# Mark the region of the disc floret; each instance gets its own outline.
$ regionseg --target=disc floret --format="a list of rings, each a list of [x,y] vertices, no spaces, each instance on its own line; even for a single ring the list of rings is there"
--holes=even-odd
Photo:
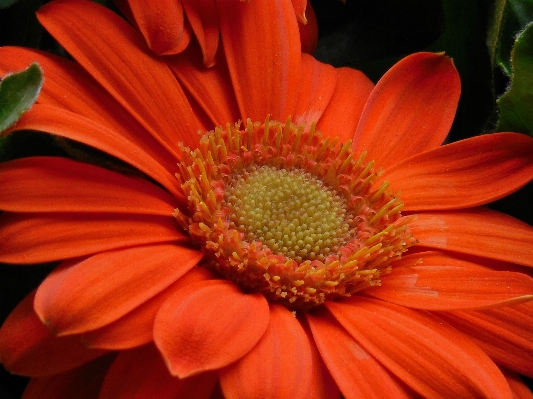
[[[376,175],[373,162],[364,163],[365,153],[354,160],[351,142],[340,144],[321,135],[313,126],[308,130],[290,123],[267,121],[263,124],[248,120],[243,130],[240,123],[216,129],[202,137],[199,148],[193,151],[181,146],[182,159],[177,177],[188,200],[188,213],[176,209],[175,216],[180,224],[205,251],[207,266],[238,285],[245,291],[262,292],[269,300],[281,302],[291,309],[309,308],[321,304],[327,299],[350,296],[366,287],[380,285],[380,275],[390,272],[390,264],[415,242],[408,229],[409,219],[399,213],[403,205],[399,197],[388,192],[388,182],[375,187]]]

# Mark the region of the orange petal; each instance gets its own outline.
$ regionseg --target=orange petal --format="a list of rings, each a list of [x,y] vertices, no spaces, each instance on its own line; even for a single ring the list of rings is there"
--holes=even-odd
[[[304,330],[297,319],[291,312],[281,305],[270,304],[270,321],[264,335],[253,349],[246,354],[243,358],[220,372],[222,391],[227,399],[266,398],[289,399],[308,398],[312,374],[312,359],[310,343]]]
[[[411,233],[419,241],[419,245],[434,248],[442,249],[529,266],[533,266],[533,228],[525,223],[504,214],[481,208],[462,211],[422,213],[410,224]]]
[[[477,264],[443,255],[436,256],[430,252],[404,256],[400,262],[393,263],[391,273],[383,277],[381,286],[364,290],[366,294],[385,301],[412,308],[431,310],[471,309],[506,305],[522,302],[533,299],[533,279],[525,274],[506,271],[493,271]]]
[[[159,399],[188,398],[208,399],[214,387],[217,378],[215,374],[207,373],[185,379],[179,379],[171,375],[166,367],[160,354],[152,344],[120,353],[111,366],[102,386],[99,399],[140,399],[155,398]]]
[[[40,22],[81,65],[158,140],[170,153],[177,154],[176,142],[183,141],[190,146],[195,147],[199,140],[197,129],[204,130],[202,124],[194,115],[185,95],[165,62],[148,52],[142,38],[128,23],[104,7],[93,2],[67,1],[48,3],[40,9],[37,15]]]
[[[375,160],[377,167],[387,168],[415,154],[440,146],[448,133],[454,118],[460,94],[460,83],[459,76],[451,60],[443,55],[428,53],[416,53],[403,59],[393,66],[379,81],[365,105],[355,136],[353,148],[356,153],[367,151],[369,160]]]
[[[464,140],[416,155],[401,162],[385,172],[381,178],[390,182],[390,186],[393,191],[402,191],[401,197],[404,204],[404,210],[432,210],[465,208],[484,204],[501,198],[518,189],[533,179],[533,138],[521,134],[505,133],[484,135]]]
[[[53,106],[54,108],[80,115],[112,130],[115,136],[121,136],[114,141],[127,141],[133,143],[141,154],[147,154],[169,170],[174,170],[177,159],[167,151],[116,101],[77,64],[69,60],[35,50],[16,47],[1,47],[0,52],[0,77],[8,72],[25,69],[31,62],[38,62],[46,77],[43,84],[37,103]],[[94,132],[94,136],[99,136]]]
[[[127,349],[146,344],[153,341],[153,328],[156,315],[163,303],[178,290],[194,282],[206,280],[214,278],[208,270],[204,267],[195,267],[188,272],[160,293],[149,299],[133,310],[115,321],[98,329],[84,333],[82,336],[82,342],[90,348],[117,350]]]
[[[93,330],[116,320],[162,291],[197,264],[203,256],[202,252],[175,245],[153,245],[116,250],[98,254],[80,262],[67,262],[54,270],[43,282],[38,289],[35,299],[35,311],[48,327],[59,335],[68,335]]]
[[[470,339],[435,317],[429,314],[368,298],[359,297],[340,302],[326,302],[326,306],[343,326],[365,350],[422,396],[434,398],[458,398],[475,397],[512,398],[508,384],[498,368],[479,347],[472,343]]]
[[[520,377],[520,376],[515,373],[511,372],[507,370],[502,370],[513,393],[513,399],[533,399],[533,393]]]
[[[215,0],[182,0],[183,5],[188,19],[201,48],[203,57],[203,64],[207,67],[212,67],[215,63],[215,57],[218,48],[220,31],[218,17],[218,13]]]
[[[533,378],[533,331],[531,327],[533,323],[533,301],[528,303],[507,307],[475,311],[465,311],[443,312],[442,317],[456,328],[466,334],[498,364]]]
[[[82,116],[53,106],[35,104],[30,111],[25,113],[9,131],[32,130],[47,132],[81,142],[101,150],[122,160],[142,171],[160,183],[177,197],[183,197],[172,174],[153,159],[141,148],[127,140],[115,131]]]
[[[0,330],[0,361],[6,369],[13,373],[35,377],[46,376],[61,373],[79,366],[103,355],[107,351],[97,350],[90,350],[85,347],[77,336],[56,338],[39,319],[33,309],[35,290],[21,302],[6,319]]]
[[[23,264],[34,264],[87,255],[103,251],[137,245],[143,245],[157,243],[187,241],[186,237],[178,231],[172,217],[166,217],[138,215],[67,213],[26,214],[28,213],[13,214],[5,212],[0,217],[0,240],[2,247],[0,254],[0,262]]]
[[[330,65],[321,63],[310,56],[306,54],[302,54],[301,67],[300,77],[301,75],[300,89],[296,106],[293,116],[294,123],[299,124],[305,124],[308,130],[312,123],[318,121],[324,112],[334,92],[337,82],[337,75],[335,69]]]
[[[301,23],[303,19],[299,18],[299,24],[298,24],[300,36],[302,53],[313,54],[317,48],[318,40],[318,24],[315,12],[311,4],[306,0],[293,0],[293,6],[301,8],[306,2],[303,13],[300,14],[305,22]],[[298,1],[299,5],[295,5]]]
[[[350,68],[336,68],[337,82],[335,90],[327,107],[317,125],[318,130],[322,131],[327,137],[339,137],[340,141],[344,143],[353,139],[363,108],[368,98],[374,87],[373,83],[361,72]]]
[[[171,215],[176,205],[175,200],[167,193],[155,185],[144,180],[129,177],[98,167],[57,157],[31,157],[0,163],[0,173],[3,177],[0,181],[0,209],[9,211],[28,212],[105,212],[165,215]]]
[[[194,98],[211,120],[214,126],[224,126],[228,123],[234,124],[239,118],[239,112],[227,68],[224,62],[218,63],[215,67],[207,68],[203,66],[201,61],[195,54],[195,46],[191,46],[183,55],[173,57],[169,57],[168,62],[169,66],[181,83]]]
[[[292,0],[293,5],[294,9],[295,12],[299,22],[303,24],[307,24],[306,13],[306,9],[308,1],[306,0]]]
[[[409,396],[405,389],[393,375],[363,349],[327,311],[314,311],[306,314],[316,345],[329,371],[337,383],[346,399],[367,398],[408,398]]]
[[[291,0],[257,0],[246,2],[231,0],[216,0],[220,16],[221,35],[232,82],[243,120],[250,118],[255,121],[263,121],[269,113],[273,120],[284,121],[293,113],[297,98],[301,57],[298,27]]]
[[[32,378],[24,392],[23,399],[98,399],[101,386],[110,364],[115,355],[108,355],[95,360],[75,369],[59,374],[46,377]]]
[[[218,280],[191,284],[177,292],[162,305],[156,317],[154,328],[154,340],[162,353],[172,374],[182,378],[210,370],[214,370],[225,366],[244,356],[260,339],[268,325],[268,305],[262,294],[242,294],[234,284]]]
[[[160,55],[176,54],[182,40],[184,25],[184,15],[181,1],[173,0],[161,0],[157,2],[149,2],[141,0],[128,0],[128,5],[137,26],[143,35],[147,43],[151,50]]]

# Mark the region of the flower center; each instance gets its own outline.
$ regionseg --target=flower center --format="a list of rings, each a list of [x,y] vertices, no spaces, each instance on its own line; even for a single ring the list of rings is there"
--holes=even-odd
[[[176,209],[175,216],[180,224],[206,253],[206,266],[240,286],[243,291],[263,293],[270,301],[280,302],[291,309],[305,309],[322,304],[325,300],[349,296],[367,287],[379,285],[381,275],[390,272],[392,262],[416,242],[409,232],[408,225],[412,219],[399,214],[403,205],[398,197],[388,192],[388,182],[374,187],[377,175],[373,170],[373,163],[364,163],[364,154],[354,160],[350,142],[340,145],[323,138],[313,127],[308,131],[291,123],[272,122],[267,119],[264,124],[248,122],[243,130],[239,124],[210,132],[201,139],[200,148],[193,151],[180,146],[182,159],[177,177],[188,200],[188,212]]]
[[[276,255],[283,255],[298,262],[317,259],[323,262],[328,254],[336,252],[354,235],[353,216],[347,215],[347,202],[330,187],[326,187],[320,179],[301,169],[277,169],[276,167],[252,165],[246,169],[233,174],[226,187],[225,202],[231,212],[229,216],[230,227],[244,234],[244,238],[247,242],[260,241]]]

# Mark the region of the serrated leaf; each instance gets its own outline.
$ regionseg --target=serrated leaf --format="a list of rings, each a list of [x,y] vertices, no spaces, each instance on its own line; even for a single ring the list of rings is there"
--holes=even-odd
[[[21,72],[8,75],[0,82],[0,133],[16,123],[23,113],[30,109],[36,100],[41,90],[43,80],[42,71],[38,65],[34,63],[25,70]]]
[[[513,75],[510,89],[496,101],[500,110],[500,118],[497,129],[499,131],[513,131],[525,133],[533,135],[533,22],[528,24],[524,31],[518,36],[515,42],[512,53],[511,62]]]

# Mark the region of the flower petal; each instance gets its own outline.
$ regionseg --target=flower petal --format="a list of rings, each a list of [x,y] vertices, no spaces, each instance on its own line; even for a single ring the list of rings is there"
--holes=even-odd
[[[16,47],[1,47],[0,52],[0,77],[9,72],[24,68],[32,62],[37,62],[43,70],[46,77],[40,94],[36,103],[60,109],[58,113],[69,111],[82,116],[113,131],[115,136],[121,136],[113,139],[118,142],[126,141],[135,145],[138,153],[147,154],[169,170],[175,167],[176,158],[167,151],[116,101],[77,64],[69,60],[35,50]],[[94,131],[92,141],[100,139]]]
[[[359,297],[340,302],[326,302],[326,306],[344,327],[365,350],[422,396],[436,398],[477,398],[481,397],[512,398],[508,384],[500,371],[484,352],[471,342],[468,337],[462,334],[432,315],[368,298]]]
[[[68,335],[93,330],[116,320],[162,291],[197,264],[203,256],[202,252],[170,244],[136,247],[100,253],[80,262],[66,262],[54,270],[43,282],[37,290],[34,307],[41,320],[58,335]]]
[[[443,255],[435,255],[430,252],[404,256],[399,262],[392,263],[392,272],[382,278],[381,286],[365,290],[365,294],[385,301],[412,308],[431,310],[471,309],[506,305],[523,302],[533,299],[533,279],[525,274],[507,271],[493,271],[477,264]]]
[[[306,314],[316,345],[329,371],[337,383],[346,399],[367,398],[374,398],[378,399],[387,397],[394,398],[408,398],[409,396],[404,388],[393,375],[363,349],[328,312],[318,310]]]
[[[0,240],[2,247],[0,254],[0,262],[23,264],[33,264],[82,256],[113,249],[145,244],[186,241],[186,237],[178,231],[175,223],[172,217],[168,217],[137,215],[66,213],[57,213],[35,214],[20,213],[14,214],[6,212],[0,215]]]
[[[166,367],[160,354],[153,345],[147,345],[142,347],[120,352],[111,366],[102,386],[99,399],[141,399],[152,398],[163,399],[186,398],[209,398],[216,381],[216,375],[209,373],[205,373],[185,379],[179,379],[171,375]]]
[[[459,330],[466,334],[498,364],[533,378],[533,331],[531,327],[533,323],[533,301],[513,306],[475,311],[465,311],[443,312],[440,316]]]
[[[511,372],[507,370],[502,370],[513,393],[513,399],[533,399],[533,393],[530,389],[519,376],[515,373]]]
[[[97,350],[89,350],[83,345],[78,337],[62,337],[58,338],[52,335],[46,327],[39,319],[33,309],[35,290],[21,302],[6,319],[0,330],[0,361],[6,369],[13,373],[35,377],[41,377],[61,373],[79,366],[103,355],[107,351]]]
[[[314,342],[312,334],[306,324],[304,327],[308,336],[308,338],[311,343],[312,367],[312,377],[308,395],[309,399],[321,399],[340,398],[341,394],[339,388],[331,375],[320,354]]]
[[[291,312],[281,305],[270,304],[270,321],[264,335],[253,349],[246,354],[243,358],[221,371],[220,382],[224,395],[227,399],[244,398],[267,398],[290,399],[307,398],[312,376],[312,358],[309,340],[303,328]]]
[[[337,74],[337,83],[334,92],[326,109],[319,120],[317,126],[318,130],[322,131],[327,137],[339,137],[339,140],[343,143],[353,139],[363,108],[368,98],[374,87],[373,83],[362,72],[349,68],[344,67],[335,69]]]
[[[484,204],[501,198],[518,189],[533,179],[533,138],[521,134],[507,133],[497,133],[484,135],[460,141],[418,154],[399,163],[382,175],[381,179],[389,181],[392,191],[402,190],[401,198],[404,203],[404,210],[439,210],[465,208]]]
[[[243,2],[231,0],[216,0],[220,16],[221,35],[232,82],[243,121],[250,117],[253,121],[263,121],[269,114],[272,120],[284,121],[293,113],[298,91],[301,55],[298,28],[291,0],[256,0],[249,2]]]
[[[182,55],[175,57],[169,57],[168,62],[169,66],[181,83],[194,98],[211,120],[214,126],[224,126],[228,123],[234,124],[239,118],[239,112],[227,68],[224,62],[219,63],[215,66],[210,68],[206,68],[202,65],[201,61],[194,53],[195,48],[191,45],[189,49]]]
[[[98,167],[57,157],[32,157],[1,163],[0,170],[2,177],[0,181],[0,209],[9,211],[28,212],[103,212],[149,214],[165,216],[171,215],[176,206],[176,201],[167,193],[155,185],[144,180],[129,177]]]
[[[23,399],[70,399],[74,398],[81,399],[98,399],[101,386],[110,364],[115,355],[107,355],[81,366],[63,373],[46,377],[32,378],[24,392]]]
[[[267,302],[261,294],[244,294],[232,283],[217,280],[191,284],[177,292],[162,305],[156,317],[154,328],[154,340],[162,353],[172,374],[183,378],[206,371],[221,368],[244,356],[259,340],[267,327],[269,318]]]
[[[147,43],[151,50],[160,55],[175,54],[180,45],[183,33],[184,25],[184,17],[183,8],[180,1],[172,0],[161,0],[157,2],[149,2],[141,0],[128,0],[128,5],[137,26],[143,35]]]
[[[129,141],[113,130],[92,120],[57,107],[39,104],[35,104],[30,111],[25,113],[19,120],[8,132],[23,130],[36,130],[51,133],[87,144],[101,150],[126,162],[140,170],[160,183],[177,197],[183,196],[174,177],[148,154],[135,144]]]
[[[90,348],[106,349],[111,350],[119,350],[128,349],[146,344],[153,341],[153,328],[156,315],[163,303],[178,290],[194,282],[211,279],[214,278],[208,270],[204,267],[194,267],[163,291],[146,301],[138,307],[115,321],[98,329],[84,333],[81,338],[83,343]]]
[[[409,225],[412,234],[418,240],[419,245],[432,248],[442,249],[529,266],[533,266],[533,228],[526,224],[507,215],[481,208],[462,211],[422,213],[417,214],[417,218]]]
[[[212,67],[215,63],[215,56],[217,52],[219,41],[219,35],[220,31],[218,17],[218,13],[215,0],[182,0],[183,6],[195,35],[201,48],[203,57],[203,64],[207,67]]]
[[[311,56],[306,54],[302,54],[301,67],[301,75],[300,89],[296,106],[293,116],[294,123],[299,124],[304,124],[308,130],[312,123],[318,121],[324,112],[334,92],[337,82],[337,75],[335,69],[331,66],[320,62],[316,60]]]
[[[204,130],[200,121],[195,117],[183,91],[164,61],[154,56],[149,52],[140,36],[128,23],[106,8],[90,1],[69,0],[47,4],[40,9],[37,15],[40,22],[80,64],[162,144],[172,154],[177,154],[176,142],[181,140],[193,147],[199,142],[198,129]]]
[[[448,133],[454,118],[460,94],[460,83],[459,76],[451,60],[443,55],[428,53],[417,53],[404,58],[392,67],[380,80],[371,94],[365,106],[355,135],[353,148],[356,153],[368,151],[368,159],[376,161],[376,165],[385,169],[408,157],[441,145]]]
[[[314,54],[317,47],[318,41],[318,24],[317,20],[316,15],[312,6],[307,0],[293,0],[293,6],[296,2],[300,3],[295,8],[304,6],[304,3],[306,3],[305,10],[302,15],[305,22],[303,24],[300,19],[298,24],[300,36],[301,44],[301,49],[303,53]]]

